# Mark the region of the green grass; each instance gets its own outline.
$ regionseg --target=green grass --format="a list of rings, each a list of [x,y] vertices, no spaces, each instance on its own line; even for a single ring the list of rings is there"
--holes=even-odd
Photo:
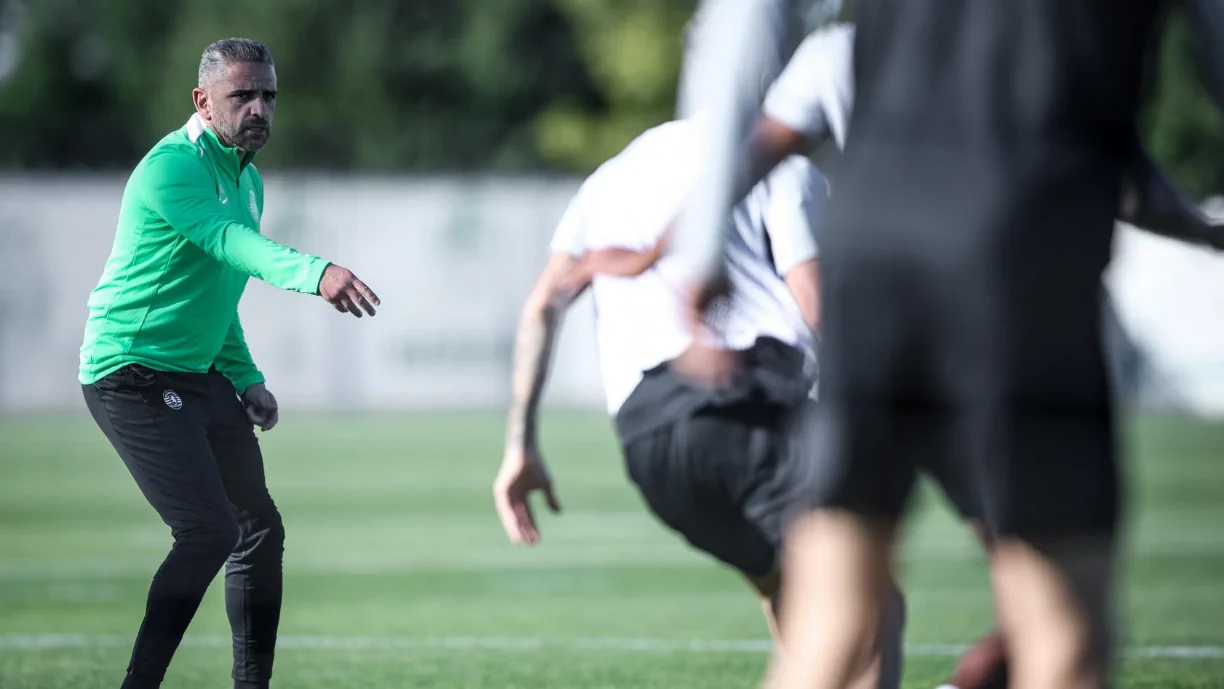
[[[543,542],[535,549],[516,549],[506,542],[492,510],[488,489],[500,455],[500,417],[478,415],[295,419],[290,412],[280,427],[263,437],[271,487],[287,523],[286,597],[276,675],[278,688],[401,687],[576,689],[750,688],[758,681],[767,655],[747,642],[767,636],[755,605],[738,577],[691,551],[649,516],[626,482],[606,420],[593,416],[556,414],[545,419],[545,446],[566,513],[543,517]],[[149,579],[170,543],[167,531],[141,497],[118,459],[88,418],[9,418],[0,422],[0,683],[2,689],[117,688]],[[1207,647],[1214,658],[1130,657],[1121,667],[1123,687],[1224,687],[1224,426],[1153,420],[1130,424],[1132,516],[1125,581],[1126,643],[1135,648]],[[934,689],[955,662],[946,645],[968,643],[991,624],[990,606],[982,559],[963,530],[928,493],[908,534],[904,578],[911,605],[905,687]],[[228,680],[227,623],[215,585],[167,677],[166,688],[224,687]],[[739,641],[722,650],[686,647],[691,640]]]

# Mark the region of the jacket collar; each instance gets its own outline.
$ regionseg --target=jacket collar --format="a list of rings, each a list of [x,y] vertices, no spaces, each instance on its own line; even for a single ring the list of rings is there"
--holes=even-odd
[[[245,152],[238,149],[224,145],[213,130],[204,122],[197,113],[192,115],[186,125],[187,135],[191,142],[201,146],[207,150],[212,159],[237,181],[245,167],[252,162],[255,152]]]

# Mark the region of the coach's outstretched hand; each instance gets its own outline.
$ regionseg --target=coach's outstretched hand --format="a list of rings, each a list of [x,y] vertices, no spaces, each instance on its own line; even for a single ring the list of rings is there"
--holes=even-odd
[[[507,450],[493,487],[494,499],[499,518],[509,539],[517,545],[534,545],[539,539],[539,533],[530,503],[530,494],[536,491],[542,491],[549,509],[555,513],[560,513],[561,507],[554,494],[551,479],[542,459],[533,447],[520,450]]]
[[[270,430],[278,423],[278,405],[276,399],[263,383],[255,383],[247,388],[240,397],[248,418],[252,424],[259,427],[265,432]]]
[[[348,312],[359,318],[365,313],[374,316],[376,312],[374,307],[380,305],[380,301],[375,293],[349,270],[331,263],[325,270],[319,284],[319,296],[332,305],[340,312]]]

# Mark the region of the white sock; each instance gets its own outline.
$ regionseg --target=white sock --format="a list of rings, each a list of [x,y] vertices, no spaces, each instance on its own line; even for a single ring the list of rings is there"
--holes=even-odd
[[[938,689],[959,689],[953,685],[944,684],[937,688]]]

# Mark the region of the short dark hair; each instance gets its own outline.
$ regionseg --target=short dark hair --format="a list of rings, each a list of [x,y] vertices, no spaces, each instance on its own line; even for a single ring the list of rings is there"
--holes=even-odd
[[[271,65],[275,64],[271,53],[266,46],[254,40],[242,38],[228,38],[216,41],[205,48],[200,61],[198,73],[198,86],[203,87],[228,64],[238,62],[251,62]]]

